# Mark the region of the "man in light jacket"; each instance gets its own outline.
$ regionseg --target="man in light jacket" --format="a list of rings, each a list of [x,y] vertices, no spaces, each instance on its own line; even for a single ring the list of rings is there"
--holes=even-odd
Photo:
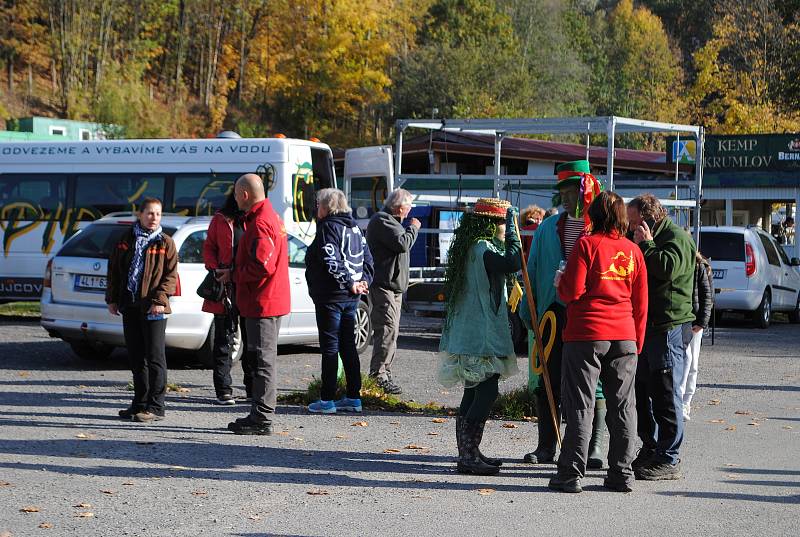
[[[370,375],[376,378],[379,386],[387,393],[400,394],[402,390],[392,379],[391,367],[396,354],[401,313],[402,295],[408,289],[409,275],[410,251],[417,238],[421,223],[415,218],[411,218],[409,228],[403,228],[402,222],[410,213],[412,202],[412,195],[404,189],[395,189],[386,199],[384,208],[372,216],[367,228],[366,239],[374,260],[375,274],[370,289],[372,300],[371,320],[373,331],[373,351],[370,367]]]

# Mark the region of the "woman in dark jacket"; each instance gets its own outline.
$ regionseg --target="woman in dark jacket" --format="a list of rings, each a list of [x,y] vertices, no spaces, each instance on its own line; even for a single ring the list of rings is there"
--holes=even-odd
[[[231,275],[236,246],[243,231],[242,224],[243,213],[239,210],[232,191],[227,197],[224,205],[213,217],[210,223],[206,239],[203,244],[203,258],[206,269],[215,271],[218,280],[226,285],[226,294],[222,302],[215,302],[207,299],[203,301],[202,311],[214,314],[213,379],[216,396],[216,403],[222,405],[234,405],[236,401],[233,395],[231,372],[232,362],[231,343],[228,339],[228,333],[236,333],[236,327],[240,329],[242,345],[246,349],[244,342],[244,323],[239,323],[239,317],[233,302],[235,295]],[[252,372],[245,352],[241,361],[244,374],[244,381],[247,398],[251,397]]]
[[[708,328],[712,312],[714,295],[712,271],[708,260],[697,251],[694,277],[693,308],[695,319],[692,323],[692,338],[686,349],[686,364],[679,392],[683,399],[683,421],[690,421],[691,402],[696,389],[699,355],[704,330]]]
[[[167,377],[165,342],[166,314],[171,313],[169,298],[176,291],[178,257],[173,240],[162,231],[161,224],[162,201],[154,198],[145,198],[142,203],[137,221],[115,246],[109,257],[105,300],[111,315],[122,315],[125,341],[133,374],[134,396],[130,407],[119,411],[120,418],[149,423],[163,419],[165,411],[165,396]]]
[[[322,384],[320,400],[309,405],[309,412],[331,414],[340,411],[360,412],[362,408],[360,397],[361,382],[360,363],[355,340],[356,316],[361,295],[367,294],[374,272],[372,257],[365,239],[352,215],[343,192],[332,187],[317,191],[317,227],[315,237],[306,254],[306,278],[310,295],[315,305],[322,360]],[[338,361],[341,355],[347,386],[346,397],[334,402],[337,386]]]

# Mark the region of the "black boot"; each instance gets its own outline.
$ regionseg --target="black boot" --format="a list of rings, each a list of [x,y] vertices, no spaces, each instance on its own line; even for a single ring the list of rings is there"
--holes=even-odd
[[[605,419],[607,412],[606,401],[601,399],[596,401],[595,408],[592,433],[586,467],[589,469],[602,469],[604,466],[605,452]]]
[[[538,436],[538,443],[535,451],[525,455],[523,461],[527,463],[538,464],[553,463],[555,459],[557,440],[549,405],[546,394],[542,391],[536,395],[536,401]],[[557,418],[557,423],[560,423],[560,414]]]
[[[477,440],[478,450],[478,455],[481,460],[486,464],[493,466],[498,467],[502,466],[502,459],[487,457],[480,451],[479,446],[482,440],[483,435],[486,422],[484,419],[479,425]]]
[[[481,424],[462,418],[460,430],[460,453],[463,452],[457,464],[457,471],[464,474],[485,475],[496,475],[499,471],[498,467],[489,465],[483,462],[479,456],[477,440]]]

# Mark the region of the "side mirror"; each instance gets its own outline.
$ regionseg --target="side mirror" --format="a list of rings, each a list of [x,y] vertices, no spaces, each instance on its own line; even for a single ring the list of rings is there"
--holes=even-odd
[[[800,258],[794,257],[790,259],[790,265],[794,267],[795,266],[800,266]]]

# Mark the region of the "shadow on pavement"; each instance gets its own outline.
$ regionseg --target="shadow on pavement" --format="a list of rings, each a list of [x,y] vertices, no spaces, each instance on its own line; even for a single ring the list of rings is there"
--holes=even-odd
[[[711,384],[701,384],[696,385],[699,386],[697,387],[719,389],[742,390],[771,391],[785,391],[789,392],[796,391],[800,391],[800,386],[792,386],[788,385],[784,386],[772,385],[761,385],[739,384],[721,384],[717,383]]]
[[[785,504],[800,504],[800,495],[781,496],[773,495],[762,495],[735,493],[709,492],[680,492],[664,491],[655,493],[663,496],[726,500],[732,500],[762,502]]]

